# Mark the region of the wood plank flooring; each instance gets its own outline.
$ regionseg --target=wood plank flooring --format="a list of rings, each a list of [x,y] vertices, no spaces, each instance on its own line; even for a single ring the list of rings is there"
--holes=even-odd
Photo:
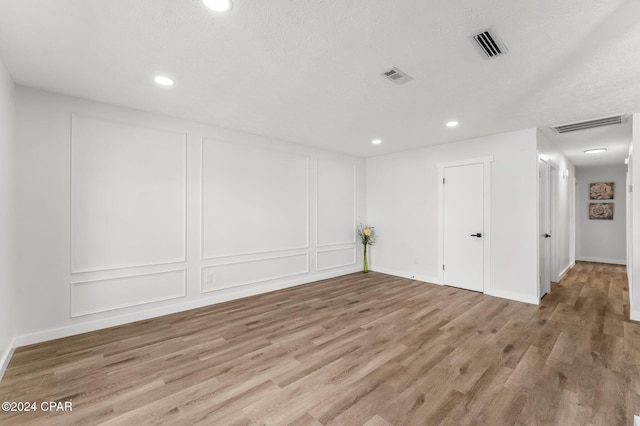
[[[509,301],[459,289],[437,286],[376,273],[356,274],[258,296],[17,349],[0,387],[0,401],[73,401],[73,412],[0,413],[0,424],[67,425],[75,424],[296,425],[539,425],[631,425],[634,414],[640,413],[640,323],[630,321],[625,267],[579,262],[538,306]]]

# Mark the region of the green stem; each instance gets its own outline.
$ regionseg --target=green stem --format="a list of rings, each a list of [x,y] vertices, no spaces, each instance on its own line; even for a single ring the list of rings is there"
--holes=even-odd
[[[367,253],[367,244],[364,244],[364,258],[363,269],[363,273],[368,273],[369,271]]]

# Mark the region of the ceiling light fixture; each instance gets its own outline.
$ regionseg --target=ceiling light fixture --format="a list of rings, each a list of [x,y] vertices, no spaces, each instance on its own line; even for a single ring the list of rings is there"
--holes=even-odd
[[[382,140],[380,139],[374,139],[373,141],[372,139],[372,144],[377,145],[378,145],[382,143]]]
[[[171,86],[175,83],[174,82],[172,79],[165,76],[159,76],[161,75],[154,77],[155,82],[160,85],[165,86]]]
[[[459,122],[457,121],[450,121],[446,123],[446,126],[449,127],[455,127],[459,125]]]
[[[232,4],[231,0],[203,0],[203,3],[210,9],[216,12],[225,12],[231,9],[232,8]]]
[[[605,152],[608,150],[605,148],[597,148],[595,149],[589,149],[584,151],[585,154],[593,154]]]

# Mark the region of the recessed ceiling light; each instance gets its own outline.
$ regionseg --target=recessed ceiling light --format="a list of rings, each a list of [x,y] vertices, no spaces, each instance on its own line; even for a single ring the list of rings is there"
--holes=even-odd
[[[372,144],[377,145],[382,143],[382,140],[380,139],[374,139],[373,141],[372,139]]]
[[[230,10],[232,6],[232,4],[231,0],[203,0],[203,2],[207,7],[216,12],[224,12]]]
[[[164,86],[171,86],[175,83],[174,82],[172,79],[165,76],[156,76],[154,79],[157,84]]]
[[[446,126],[449,127],[455,127],[459,125],[459,122],[457,121],[450,121],[446,123]]]
[[[589,149],[584,151],[585,154],[593,154],[605,152],[608,150],[605,148],[597,148],[595,149]]]

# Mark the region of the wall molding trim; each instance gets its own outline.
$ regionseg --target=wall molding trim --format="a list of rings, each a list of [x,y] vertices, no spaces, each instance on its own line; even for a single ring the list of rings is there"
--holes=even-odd
[[[1,381],[12,357],[16,347],[16,338],[13,338],[9,344],[9,346],[5,349],[0,357],[0,381]]]
[[[316,271],[320,271],[355,265],[356,261],[357,250],[355,245],[350,247],[344,247],[328,249],[320,249],[316,251],[315,256],[315,261]],[[327,267],[320,268],[318,267],[319,261],[319,256],[323,253],[342,251],[346,251],[348,250],[352,251],[353,256],[353,260],[348,263],[340,264]]]
[[[209,297],[147,310],[79,324],[45,330],[34,333],[19,336],[14,339],[13,347],[19,347],[98,330],[162,316],[243,298],[301,285],[309,284],[318,281],[359,272],[359,268],[352,267],[341,270],[329,272],[322,274],[317,274],[312,277],[302,277],[287,281],[267,284],[250,288],[239,288]]]
[[[119,270],[180,263],[186,262],[187,256],[187,136],[187,132],[181,131],[175,131],[150,127],[130,122],[108,119],[82,113],[71,112],[69,125],[71,137],[69,153],[70,174],[69,183],[69,212],[71,225],[69,229],[70,255],[69,266],[71,275],[97,272],[106,272]],[[181,205],[182,221],[180,230],[182,234],[181,241],[180,257],[156,260],[150,262],[117,264],[83,268],[74,266],[73,209],[73,193],[74,177],[73,173],[74,143],[74,123],[81,119],[85,119],[115,125],[132,127],[143,130],[147,130],[155,132],[172,134],[181,137],[181,141],[183,157],[182,165],[183,169],[182,178],[182,196]],[[75,145],[79,144],[76,140]]]
[[[630,320],[635,321],[639,321],[640,323],[640,311],[631,311],[630,314]],[[0,376],[1,378],[1,374]]]
[[[309,253],[305,252],[301,253],[287,255],[253,259],[209,265],[200,267],[200,293],[203,294],[234,288],[276,280],[280,280],[286,278],[294,276],[306,274],[310,272],[309,265]],[[222,267],[231,265],[248,264],[273,260],[277,260],[289,258],[293,258],[295,257],[305,257],[305,263],[306,267],[304,271],[289,272],[289,273],[254,280],[244,281],[239,283],[216,288],[206,289],[205,286],[206,282],[203,278],[203,275],[207,269],[213,269],[217,267]]]
[[[120,309],[144,305],[159,302],[181,298],[186,296],[187,289],[186,278],[187,272],[186,268],[182,268],[172,270],[130,275],[100,279],[72,282],[70,296],[71,317],[73,318],[105,312],[108,312]],[[128,303],[86,311],[73,312],[73,288],[79,286],[91,285],[91,284],[130,279],[134,279],[143,277],[168,274],[182,271],[183,281],[181,294],[165,296],[147,299],[133,303]]]
[[[582,257],[580,256],[575,259],[578,261],[590,262],[599,263],[610,264],[625,265],[627,264],[626,260],[622,259],[606,259],[602,258]]]
[[[318,210],[319,202],[319,180],[320,175],[319,170],[319,165],[321,160],[316,160],[315,193],[315,244],[316,248],[320,248],[329,247],[337,245],[355,244],[356,240],[357,226],[356,222],[357,208],[357,167],[355,163],[347,163],[352,167],[353,177],[352,185],[353,193],[353,227],[352,238],[350,241],[334,242],[318,244],[320,236],[319,233],[319,208]]]
[[[199,220],[200,226],[200,252],[199,256],[201,261],[209,261],[213,260],[237,257],[268,254],[286,251],[301,250],[306,250],[310,249],[310,229],[311,225],[310,221],[311,205],[311,181],[310,177],[311,171],[311,159],[310,155],[288,152],[263,146],[239,145],[233,142],[215,137],[203,136],[200,139],[199,153],[200,157],[200,174],[199,178],[200,190],[199,194],[200,202],[200,216]],[[205,145],[208,143],[216,143],[231,146],[240,146],[245,149],[252,149],[264,151],[303,158],[306,162],[306,170],[305,174],[306,182],[306,194],[305,243],[300,246],[268,249],[252,251],[232,252],[213,254],[206,254],[206,238],[204,234],[205,224],[205,165]]]

